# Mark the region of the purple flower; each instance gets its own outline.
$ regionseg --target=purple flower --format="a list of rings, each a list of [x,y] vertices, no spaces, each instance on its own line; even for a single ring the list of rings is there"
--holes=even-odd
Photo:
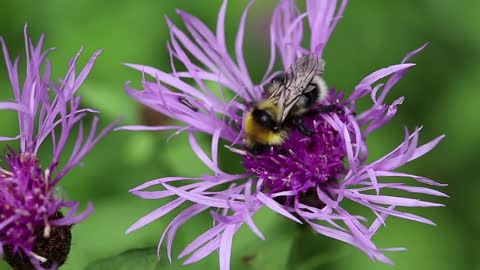
[[[235,233],[245,223],[260,239],[265,238],[251,217],[264,206],[296,222],[308,225],[320,234],[351,244],[364,252],[373,260],[391,263],[383,252],[401,248],[379,249],[372,241],[372,237],[389,216],[430,224],[434,222],[403,210],[409,207],[437,207],[443,205],[411,198],[384,195],[386,190],[402,191],[406,195],[427,194],[440,197],[447,195],[430,188],[413,186],[400,182],[381,182],[383,178],[394,177],[410,178],[425,185],[444,186],[428,178],[396,171],[399,167],[426,154],[440,142],[441,136],[423,145],[418,144],[420,127],[411,132],[405,129],[405,139],[397,148],[375,161],[367,162],[368,150],[365,140],[369,134],[385,124],[396,114],[397,108],[403,101],[403,96],[388,105],[384,99],[392,88],[414,64],[406,62],[423,49],[425,45],[407,55],[400,64],[390,66],[374,72],[363,79],[348,97],[332,88],[324,103],[337,105],[337,112],[322,113],[306,117],[305,125],[312,130],[312,136],[306,136],[293,128],[286,142],[278,147],[273,147],[257,155],[253,155],[244,150],[243,118],[248,111],[247,104],[262,99],[265,87],[279,72],[271,72],[279,54],[284,71],[288,70],[300,56],[313,54],[321,59],[326,44],[348,2],[306,0],[306,12],[302,13],[292,0],[282,0],[273,13],[270,30],[271,50],[269,65],[261,82],[252,83],[242,52],[245,23],[251,2],[243,13],[235,40],[235,59],[229,54],[226,46],[224,25],[227,0],[223,3],[218,16],[216,34],[197,18],[182,11],[178,11],[188,32],[182,31],[167,18],[171,36],[168,46],[173,72],[169,73],[147,66],[132,64],[127,66],[144,73],[143,89],[137,90],[127,84],[126,91],[137,101],[186,124],[185,126],[125,126],[123,130],[172,130],[188,132],[190,145],[200,160],[213,171],[212,175],[195,178],[168,177],[152,180],[131,190],[133,194],[146,199],[159,199],[172,196],[173,200],[143,217],[130,227],[127,232],[136,230],[165,215],[185,203],[193,203],[173,219],[163,234],[161,242],[166,238],[168,257],[171,261],[171,248],[177,230],[192,217],[204,211],[210,211],[215,225],[188,245],[180,254],[180,258],[190,255],[185,264],[196,262],[218,249],[221,270],[229,269],[232,243]],[[220,138],[231,143],[226,147],[242,156],[245,173],[238,175],[227,174],[219,166],[218,148]],[[344,201],[353,201],[371,210],[377,217],[372,221],[344,209]],[[211,134],[211,157],[202,149],[194,135],[199,132]],[[307,48],[302,47],[304,19],[308,23],[311,39]],[[361,99],[371,99],[372,106],[363,112],[356,109],[356,102]],[[224,91],[231,91],[236,97],[230,100],[224,99]],[[212,82],[218,85],[220,96],[207,83]],[[152,191],[152,187],[161,185],[166,190]],[[185,68],[179,71],[175,65],[178,61]],[[388,78],[385,83],[377,83],[384,78]],[[154,80],[148,81],[146,75]],[[196,86],[189,85],[192,80]]]
[[[77,75],[76,64],[82,50],[70,61],[65,77],[57,84],[51,81],[51,64],[47,57],[50,50],[41,51],[44,41],[43,34],[36,47],[27,35],[27,30],[25,26],[25,49],[26,59],[25,80],[21,85],[18,71],[20,57],[11,62],[4,40],[0,38],[14,97],[12,101],[0,101],[0,109],[17,111],[20,131],[18,136],[10,137],[0,137],[0,141],[20,140],[20,147],[18,151],[10,148],[3,150],[4,154],[0,166],[0,253],[16,269],[25,269],[32,265],[37,269],[41,269],[59,266],[66,260],[70,246],[70,226],[84,219],[94,210],[90,203],[84,212],[78,213],[79,203],[72,201],[65,201],[57,184],[75,165],[80,165],[83,157],[104,136],[114,128],[115,122],[96,135],[98,118],[94,117],[89,133],[85,137],[82,119],[87,115],[96,112],[90,109],[80,109],[80,98],[75,95],[90,71],[100,51],[95,52],[83,69]],[[53,147],[50,161],[42,160],[43,167],[36,156],[45,139],[51,139]],[[65,158],[65,148],[68,138],[76,136],[76,142],[68,160],[60,162]],[[60,208],[66,208],[70,211],[64,216]],[[78,127],[78,135],[72,134],[74,127]]]

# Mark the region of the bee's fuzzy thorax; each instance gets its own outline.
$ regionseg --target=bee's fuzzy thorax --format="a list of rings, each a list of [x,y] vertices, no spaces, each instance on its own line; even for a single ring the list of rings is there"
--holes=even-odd
[[[326,98],[328,94],[328,86],[326,82],[323,78],[319,76],[315,76],[313,80],[313,82],[317,85],[318,89],[318,93],[317,102],[321,102],[326,99]]]
[[[267,99],[257,103],[252,107],[255,109],[267,111],[271,115],[274,120],[278,120],[280,112],[280,110],[279,106],[272,101]]]

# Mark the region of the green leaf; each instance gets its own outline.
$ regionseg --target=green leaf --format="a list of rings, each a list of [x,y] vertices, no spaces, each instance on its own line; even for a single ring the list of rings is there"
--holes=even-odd
[[[12,268],[4,261],[4,260],[0,260],[0,269],[4,269],[7,270]]]
[[[128,250],[118,255],[98,260],[92,263],[85,268],[85,270],[121,270],[140,269],[151,270],[160,269],[161,263],[156,256],[156,247],[151,247],[149,248],[145,248]]]

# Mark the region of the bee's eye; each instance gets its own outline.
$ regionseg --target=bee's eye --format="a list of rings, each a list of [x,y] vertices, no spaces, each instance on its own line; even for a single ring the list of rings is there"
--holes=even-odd
[[[260,110],[254,110],[253,114],[256,120],[260,123],[265,124],[263,125],[267,125],[274,120],[272,118],[266,111]]]
[[[254,115],[253,116],[258,123],[264,127],[268,128],[275,131],[279,129],[278,125],[277,124],[273,119],[269,113],[267,111],[255,109],[252,113]]]

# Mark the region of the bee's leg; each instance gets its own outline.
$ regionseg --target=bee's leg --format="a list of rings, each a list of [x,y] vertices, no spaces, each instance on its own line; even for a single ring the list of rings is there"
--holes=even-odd
[[[313,116],[320,113],[329,113],[334,112],[337,108],[337,106],[335,105],[321,105],[321,106],[311,110],[310,110],[303,114],[305,115],[304,116],[310,117],[308,116]]]
[[[313,133],[309,128],[305,126],[302,119],[298,117],[295,117],[290,120],[292,125],[294,125],[303,135],[311,137]]]
[[[337,105],[332,104],[330,105],[323,105],[319,107],[318,108],[318,113],[326,113],[335,112],[339,112],[339,110],[344,111]]]
[[[315,115],[319,113],[328,113],[335,112],[340,114],[344,114],[344,110],[340,107],[338,105],[332,104],[330,105],[321,105],[318,107],[305,113],[304,115],[307,116],[311,116]]]

